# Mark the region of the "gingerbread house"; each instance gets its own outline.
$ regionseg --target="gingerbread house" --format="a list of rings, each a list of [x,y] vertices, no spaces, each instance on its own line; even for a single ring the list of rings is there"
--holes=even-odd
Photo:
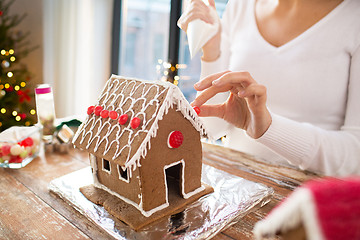
[[[255,239],[273,239],[278,236],[285,240],[315,240],[360,239],[360,177],[355,176],[344,178],[335,178],[327,177],[310,180],[297,189],[289,196],[271,211],[266,218],[255,224],[254,231]]]
[[[88,116],[75,134],[73,142],[75,146],[89,152],[90,160],[94,181],[94,185],[81,190],[85,196],[94,202],[102,205],[111,213],[134,228],[137,229],[162,216],[171,213],[203,195],[213,190],[201,183],[202,161],[202,147],[200,139],[206,132],[196,112],[187,101],[177,86],[164,82],[152,82],[126,78],[114,75],[107,82],[96,105],[88,108]],[[176,196],[173,201],[169,193],[173,193]]]

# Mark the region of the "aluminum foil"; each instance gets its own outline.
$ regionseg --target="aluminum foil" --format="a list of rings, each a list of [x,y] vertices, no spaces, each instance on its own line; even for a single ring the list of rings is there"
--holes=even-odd
[[[214,192],[203,197],[191,204],[183,211],[177,214],[162,219],[162,220],[152,224],[137,232],[133,230],[124,223],[111,216],[104,208],[91,202],[80,193],[79,188],[93,183],[93,180],[90,167],[74,172],[51,181],[49,187],[50,191],[54,192],[71,205],[87,218],[103,229],[116,239],[157,239],[209,239],[232,224],[239,220],[258,204],[263,205],[267,203],[273,194],[273,189],[261,184],[250,181],[230,174],[207,165],[203,165],[202,181],[214,188]]]

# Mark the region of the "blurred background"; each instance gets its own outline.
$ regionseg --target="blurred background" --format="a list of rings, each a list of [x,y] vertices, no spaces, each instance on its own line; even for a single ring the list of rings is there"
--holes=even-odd
[[[0,46],[2,60],[0,80],[0,122],[6,121],[5,113],[21,124],[31,125],[31,117],[36,115],[34,108],[33,91],[37,84],[44,83],[50,84],[53,90],[57,118],[85,114],[88,106],[94,104],[107,79],[113,74],[149,80],[157,80],[166,79],[178,85],[188,100],[192,101],[196,93],[192,85],[199,80],[200,72],[200,52],[191,60],[189,52],[186,35],[177,27],[176,23],[188,1],[182,0],[34,0],[0,0],[0,25],[5,29],[1,35]],[[217,13],[221,16],[228,0],[216,0]],[[14,69],[20,65],[26,68],[27,77],[23,81]],[[13,109],[5,105],[6,95],[14,104]],[[7,21],[14,18],[19,22],[6,28]],[[27,52],[19,56],[13,63],[8,59],[20,52]],[[18,38],[13,36],[24,36],[24,40],[19,42],[10,40]],[[30,105],[25,111],[21,107],[25,102]]]

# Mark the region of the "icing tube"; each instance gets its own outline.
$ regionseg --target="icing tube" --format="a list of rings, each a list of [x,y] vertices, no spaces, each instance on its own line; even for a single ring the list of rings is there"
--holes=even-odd
[[[191,58],[193,58],[200,49],[218,32],[220,24],[220,20],[215,9],[213,7],[209,7],[210,13],[215,23],[211,24],[207,23],[199,19],[196,19],[190,22],[188,25],[187,31],[187,35],[189,47]],[[203,1],[207,5],[209,5],[207,1]]]

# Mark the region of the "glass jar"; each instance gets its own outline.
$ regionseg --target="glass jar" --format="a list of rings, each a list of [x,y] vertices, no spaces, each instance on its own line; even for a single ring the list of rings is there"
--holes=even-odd
[[[38,123],[42,124],[43,130],[43,140],[47,143],[52,142],[53,135],[55,131],[55,115],[54,100],[52,90],[49,84],[42,84],[37,86],[35,90],[36,96],[36,107],[38,119]]]
[[[0,167],[5,168],[9,168],[16,169],[24,167],[31,162],[34,158],[38,156],[40,148],[40,144],[42,128],[39,124],[31,127],[19,126],[15,126],[11,127],[0,133]]]

